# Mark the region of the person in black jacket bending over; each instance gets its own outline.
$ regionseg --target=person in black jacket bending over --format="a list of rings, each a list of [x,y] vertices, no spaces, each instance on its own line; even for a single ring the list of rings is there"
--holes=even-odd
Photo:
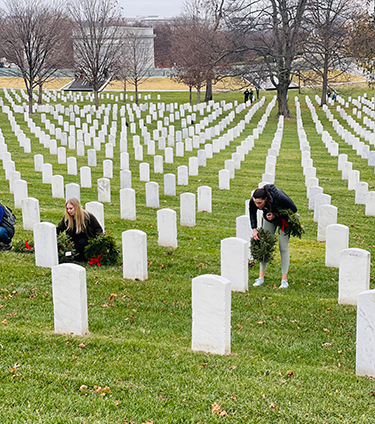
[[[272,184],[268,184],[263,187],[255,190],[249,203],[250,221],[254,239],[258,241],[257,209],[261,209],[263,212],[262,228],[267,232],[274,234],[278,225],[275,222],[275,214],[282,209],[291,209],[293,213],[297,212],[297,208],[294,203],[283,191]],[[279,288],[288,288],[287,275],[289,267],[289,236],[279,227],[279,247],[281,259],[281,264],[282,280]],[[261,286],[264,282],[264,278],[267,266],[267,263],[261,262],[259,276],[254,282],[253,286]]]
[[[65,203],[65,214],[57,227],[57,235],[64,231],[72,238],[77,254],[77,261],[84,261],[85,259],[84,250],[89,240],[103,234],[103,230],[101,226],[94,215],[83,209],[78,199],[72,198]]]

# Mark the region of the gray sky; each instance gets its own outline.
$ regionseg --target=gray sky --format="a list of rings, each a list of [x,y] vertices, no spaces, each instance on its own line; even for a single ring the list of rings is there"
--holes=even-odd
[[[181,13],[182,5],[184,0],[118,0],[120,5],[123,9],[123,16],[128,17],[143,16],[156,15],[160,17],[171,17],[179,15]],[[2,0],[0,0],[0,8],[5,6]]]
[[[170,17],[179,15],[181,11],[183,0],[118,0],[123,9],[123,15],[126,17],[144,16],[153,15],[157,15],[160,17]]]

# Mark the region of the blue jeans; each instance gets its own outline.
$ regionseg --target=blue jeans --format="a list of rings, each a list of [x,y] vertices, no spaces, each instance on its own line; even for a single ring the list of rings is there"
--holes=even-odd
[[[0,227],[0,242],[1,242],[5,244],[9,244],[11,242],[11,238],[10,240],[8,233],[6,229],[2,227]]]

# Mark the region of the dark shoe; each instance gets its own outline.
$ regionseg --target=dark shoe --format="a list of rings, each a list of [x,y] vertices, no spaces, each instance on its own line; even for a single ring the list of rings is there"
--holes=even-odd
[[[3,251],[7,251],[12,249],[13,245],[12,247],[12,243],[7,244],[0,242],[0,247]]]

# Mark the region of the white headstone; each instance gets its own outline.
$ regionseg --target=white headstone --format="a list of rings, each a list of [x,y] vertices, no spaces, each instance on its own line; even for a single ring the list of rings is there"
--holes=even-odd
[[[175,196],[176,194],[176,176],[173,174],[172,174],[169,173],[164,175],[164,195],[171,196]]]
[[[129,170],[129,153],[127,152],[122,152],[120,155],[120,169],[123,170]]]
[[[196,176],[199,174],[198,167],[198,158],[196,157],[190,157],[189,160],[189,175],[192,176]]]
[[[358,182],[355,187],[355,204],[359,204],[366,205],[368,192],[368,183],[366,182]]]
[[[82,188],[90,188],[92,187],[91,174],[91,168],[88,166],[84,166],[80,168],[80,184]]]
[[[192,350],[197,351],[203,351],[209,353],[225,355],[229,355],[231,350],[230,345],[231,310],[231,282],[221,276],[213,275],[202,275],[192,280]]]
[[[111,198],[110,181],[108,178],[101,178],[97,180],[98,197],[98,201],[104,203],[109,203],[111,202]]]
[[[134,189],[130,188],[124,188],[120,190],[120,209],[121,219],[130,220],[136,220],[136,194]]]
[[[357,305],[357,298],[358,294],[369,289],[370,273],[370,265],[371,257],[370,252],[363,249],[355,248],[350,248],[341,251],[339,255],[339,289],[338,304],[344,304]]]
[[[22,210],[22,214],[23,230],[33,230],[33,225],[40,223],[40,219],[39,200],[31,197],[23,198],[21,202]]]
[[[70,199],[75,198],[79,200],[80,200],[80,185],[75,183],[70,183],[65,185],[65,200],[67,201]]]
[[[149,207],[159,207],[159,187],[158,183],[154,182],[149,182],[145,184],[146,192],[146,206]]]
[[[107,178],[109,179],[113,178],[113,163],[111,159],[107,159],[103,161],[103,178]]]
[[[52,179],[53,171],[52,164],[48,163],[44,163],[42,166],[42,180],[43,184],[50,184],[52,183]]]
[[[68,157],[67,160],[67,171],[68,175],[77,175],[77,159],[74,157]]]
[[[35,262],[36,266],[43,267],[52,267],[58,264],[57,236],[56,231],[56,226],[51,223],[47,222],[42,222],[34,225],[33,228],[34,248],[35,256]]]
[[[163,156],[159,155],[155,155],[157,156],[154,156],[154,173],[158,173],[162,174],[163,172]]]
[[[328,225],[335,224],[337,223],[337,216],[338,210],[336,206],[328,205],[330,204],[326,204],[319,207],[318,218],[318,222],[317,241],[326,241],[326,229]]]
[[[148,276],[147,263],[147,235],[143,231],[137,230],[129,230],[122,233],[122,243],[123,265],[123,278],[142,281],[147,280]]]
[[[248,268],[249,246],[248,242],[241,238],[231,237],[221,240],[221,276],[231,281],[231,289],[234,291],[248,291]]]
[[[222,190],[230,190],[230,171],[226,169],[223,169],[219,171],[219,189]]]
[[[104,205],[101,203],[97,201],[92,201],[85,204],[85,210],[93,214],[101,226],[104,232],[105,228],[105,227]]]
[[[375,377],[375,330],[374,326],[375,318],[375,290],[366,290],[359,294],[357,298],[357,313],[356,336],[356,375]]]
[[[54,175],[52,178],[52,182],[51,186],[52,190],[52,197],[55,198],[60,198],[64,199],[65,198],[64,193],[65,193],[64,186],[64,177],[60,175]]]
[[[313,220],[316,222],[318,222],[319,214],[319,207],[322,205],[330,205],[331,203],[331,196],[326,194],[317,194],[315,197],[314,211],[314,215]]]
[[[54,311],[54,329],[56,333],[65,333],[79,335],[83,335],[88,333],[88,313],[87,298],[86,275],[86,271],[84,267],[74,264],[62,264],[52,267],[52,287]]]
[[[127,188],[132,188],[132,180],[131,171],[129,170],[124,170],[120,171],[120,189]]]
[[[178,247],[177,238],[177,224],[176,211],[169,209],[161,209],[157,211],[157,217],[158,239],[158,244],[161,246],[176,248]]]
[[[14,200],[14,207],[17,208],[21,208],[22,206],[22,201],[23,199],[28,197],[28,192],[27,181],[20,179],[13,182]]]
[[[201,186],[199,187],[198,188],[198,212],[212,212],[212,191],[211,187],[207,186]]]
[[[182,193],[180,196],[180,226],[196,226],[195,218],[196,220],[196,198],[195,194],[191,193]]]
[[[177,184],[180,185],[188,185],[188,167],[183,165],[177,168]]]
[[[332,224],[327,226],[326,230],[325,263],[326,267],[332,267],[339,268],[339,255],[342,250],[348,249],[349,245],[349,227],[341,224]]]

